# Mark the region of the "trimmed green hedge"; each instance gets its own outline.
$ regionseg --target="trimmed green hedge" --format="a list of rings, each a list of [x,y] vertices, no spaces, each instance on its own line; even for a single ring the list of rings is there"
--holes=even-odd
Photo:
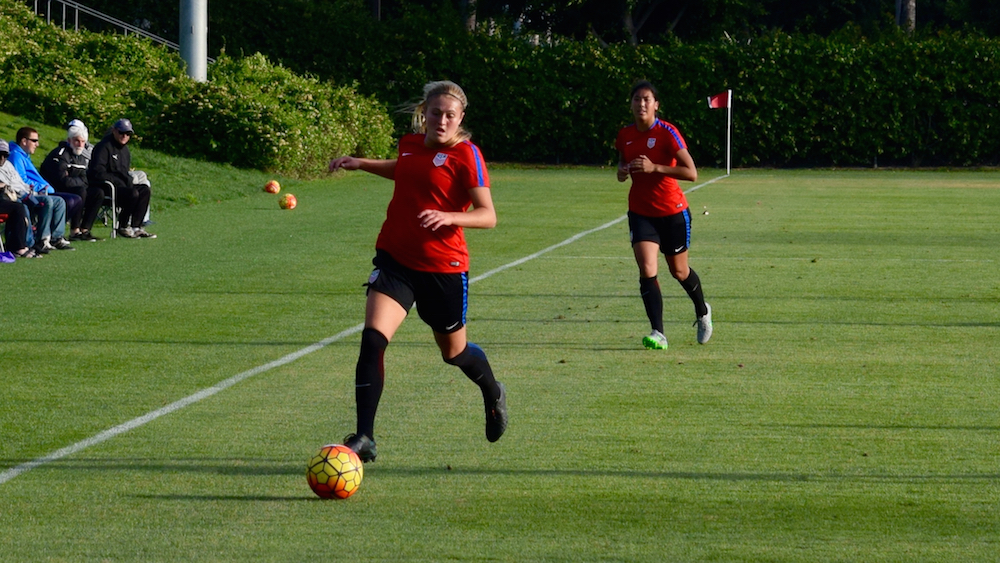
[[[440,72],[424,72],[405,84],[397,77],[387,99],[392,104],[417,91],[425,79],[449,77],[464,85],[470,98],[469,125],[487,155],[494,159],[525,162],[606,163],[614,160],[613,140],[618,129],[631,120],[627,98],[630,85],[639,78],[651,79],[661,92],[661,116],[680,127],[696,159],[701,165],[724,165],[726,111],[708,109],[706,98],[731,87],[734,91],[733,165],[748,166],[1000,165],[1000,41],[952,34],[917,41],[902,37],[873,43],[847,37],[820,38],[777,34],[742,44],[727,42],[705,45],[601,46],[591,42],[563,42],[537,48],[519,39],[473,36],[461,39],[453,62],[441,61]],[[368,68],[366,76],[378,75],[377,68]],[[384,72],[376,83],[391,80]],[[420,61],[425,68],[430,54]]]
[[[393,126],[383,107],[370,99],[358,96],[349,88],[322,84],[314,79],[301,77],[284,68],[270,64],[264,56],[258,55],[239,59],[223,56],[210,66],[208,82],[192,86],[187,95],[174,97],[150,122],[150,133],[161,145],[179,148],[185,153],[249,168],[274,169],[305,175],[324,172],[332,155],[350,154],[388,156],[394,151]]]
[[[135,124],[141,145],[176,155],[214,160],[239,166],[302,176],[322,174],[331,155],[358,154],[385,158],[394,151],[393,125],[383,105],[372,98],[357,94],[354,89],[296,75],[258,55],[237,60],[222,55],[210,68],[210,82],[199,83],[187,78],[179,55],[135,36],[65,32],[34,16],[20,0],[0,0],[0,101],[3,111],[53,125],[65,124],[72,118],[83,119],[97,138],[119,117],[128,116]]]
[[[735,93],[733,154],[736,165],[803,166],[942,165],[1000,165],[1000,41],[955,33],[913,38],[888,30],[877,40],[867,40],[850,28],[828,38],[777,33],[748,41],[630,46],[559,40],[534,46],[528,38],[507,36],[502,29],[468,35],[446,2],[432,12],[411,5],[405,17],[377,22],[370,19],[366,0],[331,0],[321,4],[301,0],[263,20],[225,19],[236,3],[264,10],[268,0],[216,0],[213,33],[225,40],[231,52],[255,47],[291,68],[349,83],[393,107],[418,96],[425,81],[449,78],[464,86],[470,99],[467,124],[489,159],[509,161],[557,163],[606,163],[615,160],[612,145],[616,131],[630,120],[626,97],[632,81],[647,77],[661,88],[661,114],[683,130],[698,164],[724,165],[725,111],[708,111],[706,97],[732,87]],[[407,116],[396,115],[397,134],[405,130]],[[274,29],[295,29],[295,33],[272,33]]]

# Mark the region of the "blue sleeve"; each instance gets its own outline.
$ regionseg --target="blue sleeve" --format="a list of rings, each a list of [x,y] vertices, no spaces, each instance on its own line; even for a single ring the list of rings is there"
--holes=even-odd
[[[54,193],[54,189],[41,177],[37,170],[26,155],[12,151],[9,158],[20,176],[35,192],[44,192],[48,194]]]

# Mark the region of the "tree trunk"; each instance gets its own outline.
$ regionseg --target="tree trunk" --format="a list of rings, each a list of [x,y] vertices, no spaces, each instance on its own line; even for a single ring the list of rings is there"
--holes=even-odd
[[[638,45],[637,33],[638,31],[635,26],[631,9],[626,5],[622,15],[623,24],[629,36],[629,42],[633,47]]]
[[[462,0],[461,4],[462,6],[463,14],[465,18],[465,26],[468,32],[472,32],[476,29],[476,19],[477,11],[476,0]]]
[[[896,0],[896,24],[901,27],[908,33],[912,33],[915,31],[916,17],[915,13],[916,9],[916,0]]]

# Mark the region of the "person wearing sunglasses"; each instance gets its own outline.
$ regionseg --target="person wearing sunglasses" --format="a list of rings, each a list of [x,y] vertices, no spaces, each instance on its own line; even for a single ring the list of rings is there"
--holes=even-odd
[[[20,194],[22,201],[28,208],[37,228],[34,239],[34,248],[38,253],[45,254],[54,249],[65,250],[75,250],[65,237],[67,217],[67,209],[70,204],[82,206],[82,199],[72,194],[56,194],[54,189],[41,177],[30,158],[37,148],[40,140],[37,130],[30,127],[22,127],[17,132],[15,141],[9,143],[9,162],[17,172],[24,185],[28,186],[29,192]]]
[[[149,208],[151,190],[149,186],[135,183],[131,171],[131,155],[127,145],[134,135],[134,130],[130,119],[122,118],[115,123],[108,134],[94,147],[87,172],[89,186],[94,187],[101,186],[107,194],[113,185],[117,205],[120,209],[118,217],[118,235],[127,238],[156,238],[156,235],[147,232],[143,227],[144,219]]]

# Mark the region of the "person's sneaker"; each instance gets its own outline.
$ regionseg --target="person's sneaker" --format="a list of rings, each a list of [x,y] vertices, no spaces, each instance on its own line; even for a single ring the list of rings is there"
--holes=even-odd
[[[156,235],[148,232],[144,228],[141,227],[133,229],[133,233],[136,237],[141,238],[157,238]]]
[[[500,392],[499,396],[495,403],[491,406],[486,406],[486,436],[489,442],[495,442],[499,440],[504,433],[508,423],[508,419],[505,388],[502,383],[497,382]]]
[[[95,236],[89,231],[82,231],[76,235],[76,240],[94,242],[96,242],[104,239]]]
[[[644,337],[642,342],[645,348],[657,350],[664,350],[668,348],[668,342],[666,337],[659,330],[653,330],[650,335]]]
[[[118,235],[122,237],[129,238],[138,238],[134,233],[133,229],[130,227],[122,227],[117,230]]]
[[[69,241],[64,238],[58,238],[53,241],[52,245],[55,249],[62,250],[76,250]]]
[[[364,463],[375,461],[377,453],[376,450],[376,444],[374,440],[365,435],[354,434],[350,434],[344,438],[344,445],[354,451]]]
[[[47,245],[41,242],[37,242],[33,248],[37,255],[41,255],[48,254],[52,248],[51,245]]]
[[[713,330],[712,317],[712,310],[710,305],[706,303],[707,312],[704,316],[698,317],[694,324],[697,328],[697,340],[700,344],[704,344],[708,342],[712,335]]]

